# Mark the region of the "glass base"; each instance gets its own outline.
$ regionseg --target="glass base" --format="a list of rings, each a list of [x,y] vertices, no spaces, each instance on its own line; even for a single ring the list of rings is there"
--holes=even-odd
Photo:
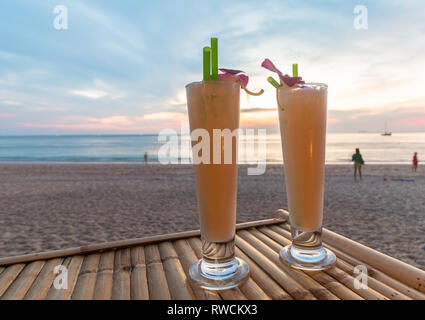
[[[208,262],[204,259],[202,259],[191,266],[189,272],[189,276],[192,282],[202,288],[212,290],[224,290],[236,287],[244,282],[249,276],[249,267],[247,263],[241,259],[237,258],[232,259],[222,263],[217,262]]]
[[[324,270],[332,267],[336,262],[336,258],[335,254],[331,251],[322,247],[311,249],[300,248],[295,246],[292,244],[283,248],[280,252],[280,256],[281,260],[288,265],[293,268],[303,270],[311,271],[315,271]]]

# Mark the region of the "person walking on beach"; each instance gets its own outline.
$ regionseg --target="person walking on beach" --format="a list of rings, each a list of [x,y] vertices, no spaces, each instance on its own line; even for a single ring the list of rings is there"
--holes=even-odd
[[[148,154],[146,151],[144,154],[144,163],[147,164],[148,160]]]
[[[417,171],[418,163],[417,152],[415,152],[413,156],[412,163],[412,171],[416,172]]]
[[[360,180],[362,180],[362,176],[361,169],[362,165],[364,165],[364,161],[360,152],[359,148],[356,148],[355,150],[355,154],[352,155],[352,161],[354,161],[354,179],[356,182],[357,174],[357,170],[359,173]]]

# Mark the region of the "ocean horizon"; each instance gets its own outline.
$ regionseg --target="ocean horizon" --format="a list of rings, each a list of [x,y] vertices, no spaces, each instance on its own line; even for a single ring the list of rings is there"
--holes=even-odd
[[[0,162],[68,162],[75,163],[82,162],[99,163],[122,162],[143,162],[145,151],[148,155],[148,162],[158,162],[158,151],[167,142],[159,142],[157,134],[100,134],[80,135],[68,134],[66,135],[26,135],[0,136]],[[351,163],[351,157],[355,148],[359,148],[367,164],[410,164],[414,152],[418,152],[419,161],[425,152],[425,132],[409,132],[395,133],[391,136],[383,136],[378,132],[359,132],[355,133],[327,133],[326,164],[346,164]],[[267,134],[267,144],[266,163],[282,163],[281,139],[279,134]],[[189,136],[181,136],[179,140],[182,153],[178,155],[167,155],[164,159],[173,163],[190,163],[188,144]],[[256,144],[250,145],[244,144],[245,139],[240,140],[239,163],[253,163],[244,159],[244,154],[251,152],[255,157],[257,150]]]

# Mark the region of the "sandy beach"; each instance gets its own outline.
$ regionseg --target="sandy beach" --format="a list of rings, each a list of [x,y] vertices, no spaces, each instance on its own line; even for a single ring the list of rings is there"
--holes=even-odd
[[[195,229],[199,228],[193,169],[190,165],[128,164],[29,164],[0,164],[0,257],[71,247],[87,244]],[[421,168],[414,174],[407,165],[368,165],[363,168],[364,179],[360,182],[353,182],[352,165],[328,165],[326,169],[325,210],[325,227],[425,270],[425,169]],[[268,165],[266,174],[259,176],[248,176],[246,166],[240,166],[238,197],[238,222],[270,218],[275,209],[287,207],[282,165]]]

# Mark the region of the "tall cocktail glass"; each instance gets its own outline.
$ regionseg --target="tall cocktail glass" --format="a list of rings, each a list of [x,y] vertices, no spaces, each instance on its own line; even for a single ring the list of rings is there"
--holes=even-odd
[[[327,104],[327,85],[318,83],[309,83],[292,86],[282,85],[277,90],[278,108],[282,145],[287,196],[290,217],[292,244],[283,248],[280,253],[281,259],[286,263],[295,268],[305,270],[321,270],[331,267],[336,261],[335,255],[330,251],[322,246],[322,231],[323,209],[326,132]]]
[[[235,257],[234,242],[236,218],[237,186],[238,169],[237,164],[237,131],[239,127],[240,101],[240,84],[236,82],[213,80],[209,81],[195,82],[186,86],[189,119],[192,142],[192,147],[201,231],[202,249],[203,258],[190,267],[189,273],[191,280],[201,287],[213,290],[221,290],[235,287],[245,280],[249,274],[248,265],[242,260]],[[225,136],[217,134],[217,130],[227,131],[235,134],[231,139],[229,144]]]

